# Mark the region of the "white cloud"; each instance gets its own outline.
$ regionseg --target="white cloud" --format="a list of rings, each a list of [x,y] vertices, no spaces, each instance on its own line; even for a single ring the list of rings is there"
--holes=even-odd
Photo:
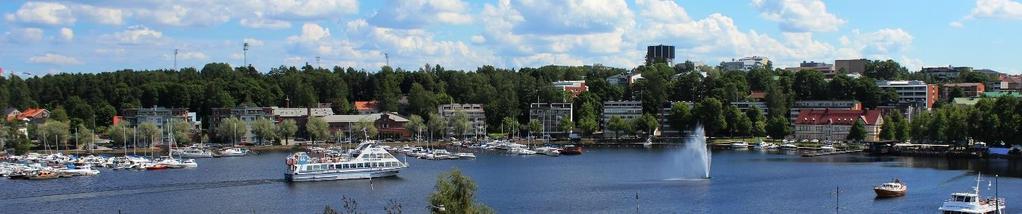
[[[75,65],[82,64],[80,61],[72,57],[49,53],[43,55],[35,56],[29,58],[29,62],[39,64],[65,65]]]
[[[187,60],[204,60],[208,59],[207,55],[204,52],[196,51],[180,50],[177,54],[177,59],[182,61]],[[174,56],[169,54],[167,54],[164,58],[172,60]]]
[[[25,2],[15,13],[6,15],[5,18],[9,21],[15,21],[23,23],[47,25],[68,25],[73,24],[76,20],[72,14],[70,8],[63,4],[52,2]]]
[[[570,1],[555,5],[547,2],[527,1],[515,3],[506,0],[484,5],[480,20],[484,25],[485,30],[481,36],[484,45],[488,45],[499,54],[514,57],[531,57],[530,60],[512,60],[508,63],[547,62],[541,58],[570,52],[579,55],[596,55],[619,54],[623,51],[631,50],[634,43],[628,43],[624,40],[626,35],[635,25],[635,20],[631,10],[620,10],[628,6],[622,1]],[[527,66],[517,64],[513,66]],[[613,9],[606,7],[618,7]]]
[[[243,43],[247,43],[251,46],[253,47],[262,46],[265,44],[264,41],[252,38],[244,38],[243,41]]]
[[[953,27],[960,27],[964,26],[964,21],[982,18],[1007,19],[1008,20],[1022,20],[1022,3],[1011,0],[977,0],[975,8],[971,10],[970,14],[956,21],[952,21],[949,25]]]
[[[125,49],[121,48],[100,48],[95,50],[95,52],[99,54],[110,55],[123,55],[126,51]]]
[[[92,5],[73,5],[72,7],[75,14],[77,15],[81,15],[92,21],[100,24],[113,25],[120,25],[124,23],[124,17],[127,16],[127,13],[120,9],[114,8],[91,6]]]
[[[445,24],[466,24],[471,23],[473,18],[466,10],[468,8],[467,3],[460,0],[404,0],[400,1],[389,1],[390,5],[377,12],[367,21],[376,26],[392,28],[419,28],[425,25],[434,23]]]
[[[847,58],[892,58],[892,56],[900,54],[909,48],[913,41],[913,36],[903,29],[897,28],[885,28],[874,32],[862,33],[857,29],[852,31],[852,35],[840,37],[840,41],[843,48],[839,49],[837,53],[838,57]]]
[[[242,18],[239,23],[245,27],[253,28],[276,29],[283,29],[291,27],[291,23],[286,21],[277,20],[261,18]]]
[[[15,42],[37,42],[43,40],[43,33],[42,29],[37,28],[33,28],[15,28],[10,31],[5,33],[4,40]]]
[[[61,28],[60,31],[61,39],[63,39],[65,41],[71,41],[74,37],[74,33],[71,29],[64,27],[66,28]]]
[[[773,21],[778,22],[781,29],[788,32],[828,32],[838,30],[839,26],[843,25],[846,21],[827,11],[826,5],[821,0],[753,0],[753,6],[760,10],[762,16],[767,19]]]
[[[212,2],[204,3],[197,2],[192,4],[181,4],[161,5],[152,9],[139,9],[133,10],[133,15],[141,19],[161,25],[178,26],[211,26],[227,22],[231,17],[229,11],[232,11],[226,5],[219,5]]]
[[[144,26],[133,26],[128,29],[124,31],[114,33],[101,36],[101,39],[120,44],[127,45],[133,45],[156,44],[162,42],[163,36],[161,32],[150,29]]]
[[[514,1],[508,5],[515,9],[517,14],[511,14],[510,21],[516,24],[512,29],[515,33],[524,34],[574,34],[607,33],[612,32],[622,26],[627,26],[634,19],[631,10],[621,8],[629,8],[623,0],[568,0],[560,2],[537,0]]]

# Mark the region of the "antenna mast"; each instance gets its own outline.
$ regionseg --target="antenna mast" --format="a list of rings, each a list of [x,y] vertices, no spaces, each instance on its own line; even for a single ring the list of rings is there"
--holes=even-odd
[[[177,68],[177,56],[179,51],[178,49],[174,49],[174,69],[176,72]]]
[[[243,54],[244,66],[248,67],[247,58],[247,51],[248,51],[250,46],[249,43],[245,42],[243,44]]]

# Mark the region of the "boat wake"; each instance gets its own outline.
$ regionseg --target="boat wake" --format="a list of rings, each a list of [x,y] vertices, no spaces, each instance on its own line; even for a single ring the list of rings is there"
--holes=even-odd
[[[179,191],[183,191],[232,187],[259,185],[283,182],[285,181],[281,179],[264,179],[260,180],[253,180],[231,181],[203,183],[193,183],[171,184],[156,186],[121,187],[116,189],[73,193],[45,195],[29,196],[5,198],[0,199],[0,207],[10,204],[47,202],[77,199],[115,196],[137,194],[159,193]]]
[[[702,182],[706,181],[710,181],[712,179],[706,178],[667,178],[669,179],[664,179],[664,181],[698,181]]]

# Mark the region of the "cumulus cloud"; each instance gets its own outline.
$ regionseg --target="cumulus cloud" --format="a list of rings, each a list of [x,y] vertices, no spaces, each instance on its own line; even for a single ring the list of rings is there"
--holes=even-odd
[[[468,4],[460,0],[390,0],[388,6],[379,11],[367,20],[368,22],[376,26],[392,28],[418,28],[428,24],[438,23],[441,24],[467,24],[472,22],[472,17],[466,10]]]
[[[974,20],[972,19],[988,18],[1014,20],[1022,20],[1022,3],[1011,0],[977,0],[976,5],[969,14],[956,21],[952,21],[949,25],[953,27],[963,27],[965,21]]]
[[[512,57],[512,60],[508,60],[509,66],[531,66],[535,64],[516,64],[518,63],[567,62],[559,60],[539,60],[568,53],[593,56],[612,54],[619,54],[623,51],[630,51],[635,43],[625,43],[625,34],[635,27],[635,18],[630,10],[620,10],[628,6],[622,1],[567,1],[557,5],[549,2],[533,1],[512,2],[507,0],[485,5],[479,19],[484,25],[485,31],[476,41],[491,47],[499,54]],[[619,9],[611,9],[606,7],[616,7]]]
[[[826,6],[822,1],[818,0],[753,0],[753,6],[760,10],[762,16],[767,19],[772,21],[779,22],[780,29],[790,32],[824,32],[835,31],[846,22],[846,21],[827,11]]]
[[[101,39],[111,42],[124,45],[133,45],[156,44],[161,42],[163,38],[163,34],[161,32],[150,29],[144,26],[133,26],[126,30],[101,36]]]
[[[873,32],[868,32],[864,33],[857,29],[852,31],[852,35],[840,37],[840,42],[843,48],[839,49],[837,53],[839,57],[848,58],[890,58],[907,50],[911,45],[913,40],[913,36],[905,30],[898,28],[886,28]]]
[[[35,56],[29,58],[29,62],[39,64],[63,65],[75,65],[82,64],[80,61],[72,57],[57,54],[47,53],[43,55]]]
[[[73,10],[76,15],[80,15],[89,20],[96,23],[110,25],[120,25],[124,23],[124,19],[128,14],[128,13],[118,8],[100,7],[89,5],[72,5]]]
[[[251,46],[253,47],[262,46],[265,44],[264,41],[252,38],[244,38],[243,41],[243,43],[247,43]]]
[[[70,8],[63,4],[52,2],[27,2],[12,14],[5,15],[5,18],[9,21],[13,21],[30,24],[51,25],[68,25],[73,24],[76,20],[72,14]]]
[[[574,34],[605,33],[612,32],[622,26],[629,25],[633,17],[631,10],[627,10],[628,6],[623,0],[567,0],[559,2],[553,1],[528,0],[511,2],[510,5],[515,8],[517,14],[509,14],[512,22],[517,22],[513,28],[514,32],[522,34]]]
[[[4,37],[6,41],[17,42],[37,42],[42,40],[44,34],[42,29],[37,28],[33,28],[15,28],[8,32],[6,32]]]
[[[71,41],[74,37],[74,32],[70,29],[65,27],[60,29],[60,35],[62,40],[67,41]]]
[[[205,53],[198,51],[183,50],[179,50],[177,54],[177,59],[180,60],[204,60],[208,59],[207,55]],[[166,59],[173,59],[173,55],[167,54],[169,55],[164,55]]]

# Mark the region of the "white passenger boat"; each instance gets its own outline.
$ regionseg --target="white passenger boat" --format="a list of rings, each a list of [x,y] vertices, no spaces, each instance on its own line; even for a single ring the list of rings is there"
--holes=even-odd
[[[798,149],[797,145],[796,145],[792,143],[785,143],[780,146],[782,149],[789,150],[794,150]]]
[[[981,175],[977,175],[976,185],[973,189],[973,192],[959,192],[951,194],[951,198],[946,200],[939,209],[943,214],[1001,214],[1005,212],[1005,202],[1003,198],[981,198],[979,188],[980,187]]]
[[[285,160],[288,168],[285,174],[285,179],[292,182],[309,181],[341,180],[350,179],[362,179],[380,177],[396,176],[400,170],[408,167],[407,163],[401,162],[388,152],[374,143],[370,142],[366,142],[359,145],[356,150],[357,152],[349,156],[333,157],[310,157],[307,153],[303,152],[294,153]]]

